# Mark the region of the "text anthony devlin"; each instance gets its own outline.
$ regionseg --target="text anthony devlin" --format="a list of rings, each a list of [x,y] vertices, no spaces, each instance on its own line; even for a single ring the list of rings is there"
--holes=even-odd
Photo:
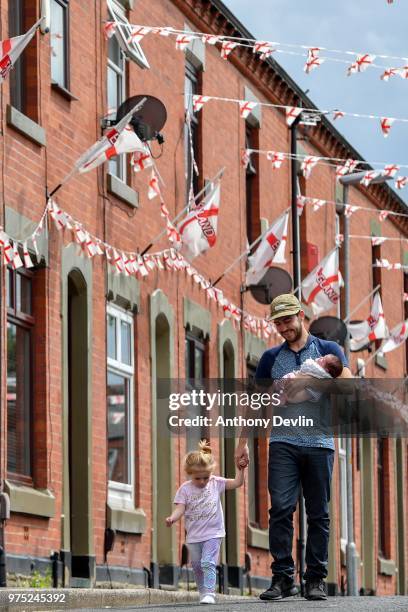
[[[307,418],[303,415],[295,418],[284,418],[275,414],[272,418],[246,418],[241,415],[230,418],[219,416],[215,420],[207,416],[198,416],[191,418],[187,418],[176,415],[171,415],[168,420],[170,427],[207,427],[211,426],[222,427],[261,427],[266,429],[271,425],[274,427],[314,427],[314,420],[311,418]]]

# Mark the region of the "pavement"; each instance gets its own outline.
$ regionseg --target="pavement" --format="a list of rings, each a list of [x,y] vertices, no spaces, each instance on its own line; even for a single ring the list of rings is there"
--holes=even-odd
[[[108,609],[113,612],[146,611],[161,611],[165,612],[180,611],[202,611],[204,606],[198,604],[198,594],[193,591],[171,591],[152,589],[84,589],[0,589],[0,610],[14,612],[25,611],[29,612],[50,610],[56,612],[60,610],[87,611]],[[308,601],[300,597],[290,598],[275,602],[263,602],[254,597],[249,597],[217,595],[217,603],[211,606],[209,610],[231,612],[266,612],[278,610],[282,612],[304,612],[318,610],[329,610],[335,612],[408,612],[408,596],[366,597],[329,597],[326,601],[318,602]]]

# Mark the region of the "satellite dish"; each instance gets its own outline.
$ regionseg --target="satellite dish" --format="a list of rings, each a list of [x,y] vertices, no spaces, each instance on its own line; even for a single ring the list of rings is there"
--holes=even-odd
[[[117,111],[116,122],[120,121],[128,112],[130,112],[144,97],[146,100],[141,109],[134,114],[130,122],[135,132],[140,139],[145,142],[156,138],[160,143],[164,141],[160,131],[163,127],[167,118],[167,112],[165,106],[158,98],[147,95],[137,95],[129,98],[120,105]]]
[[[309,331],[311,334],[321,339],[334,341],[343,346],[347,335],[347,327],[341,319],[333,316],[323,316],[313,321],[310,326]]]
[[[283,293],[290,293],[292,289],[292,279],[289,273],[282,268],[274,267],[270,267],[262,278],[258,284],[249,286],[248,288],[253,298],[258,302],[262,304],[270,304],[274,298]]]

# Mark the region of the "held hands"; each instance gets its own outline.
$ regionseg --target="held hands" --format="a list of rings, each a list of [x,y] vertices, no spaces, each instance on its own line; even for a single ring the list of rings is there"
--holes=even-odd
[[[237,447],[235,451],[235,463],[237,468],[241,470],[247,467],[249,463],[249,450],[247,444],[245,444]]]
[[[167,527],[171,527],[172,525],[175,521],[175,519],[170,516],[165,519]]]

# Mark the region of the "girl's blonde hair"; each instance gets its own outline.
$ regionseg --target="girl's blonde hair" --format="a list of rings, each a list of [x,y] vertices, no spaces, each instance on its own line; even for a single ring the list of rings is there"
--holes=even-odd
[[[189,452],[184,459],[184,466],[185,472],[190,475],[195,471],[201,470],[212,472],[216,465],[216,463],[212,455],[212,450],[210,444],[205,440],[201,440],[198,445],[198,450]]]

